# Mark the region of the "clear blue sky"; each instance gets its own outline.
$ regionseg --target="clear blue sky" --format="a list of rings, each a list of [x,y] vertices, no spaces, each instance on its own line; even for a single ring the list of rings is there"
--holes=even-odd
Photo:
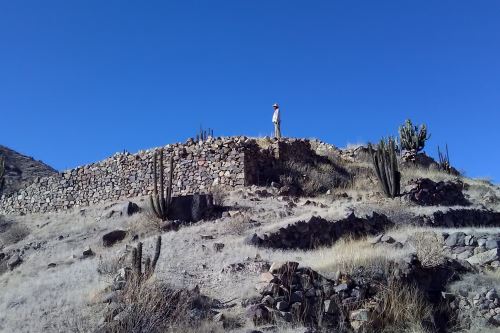
[[[336,145],[372,141],[397,132],[397,126],[409,117],[417,122],[426,122],[432,135],[426,151],[435,157],[437,145],[449,144],[452,163],[472,176],[488,176],[500,181],[500,0],[353,1],[296,1],[247,0],[217,1],[130,1],[116,0],[46,1],[0,0],[0,143],[44,161],[60,170],[99,160],[124,149],[131,151],[181,141],[194,135],[200,124],[214,128],[217,135],[265,135],[271,133],[272,103],[282,104],[283,134],[295,137],[315,137]]]

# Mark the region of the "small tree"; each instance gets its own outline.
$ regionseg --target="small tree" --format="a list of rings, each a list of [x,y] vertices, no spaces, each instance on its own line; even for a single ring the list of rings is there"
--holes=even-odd
[[[392,138],[388,138],[387,140],[381,139],[376,150],[375,151],[370,143],[369,146],[369,150],[372,157],[375,171],[378,179],[386,196],[390,198],[394,198],[400,195],[400,178],[401,178],[398,165],[395,140]]]
[[[399,127],[399,132],[401,148],[408,152],[410,152],[414,155],[423,150],[426,141],[431,137],[427,135],[427,129],[425,124],[423,124],[418,127],[413,125],[413,123],[408,119],[405,124]]]

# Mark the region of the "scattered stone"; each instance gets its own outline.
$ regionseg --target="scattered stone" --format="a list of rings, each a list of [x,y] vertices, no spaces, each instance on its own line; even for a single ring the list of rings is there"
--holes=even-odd
[[[82,253],[82,254],[84,258],[87,257],[94,256],[94,253],[90,247],[87,247]]]
[[[221,243],[215,243],[214,242],[213,247],[216,252],[221,252],[225,246],[225,244]]]
[[[288,309],[289,305],[289,303],[284,301],[281,301],[276,303],[276,309],[280,311],[286,311]]]
[[[460,246],[464,246],[465,244],[465,233],[461,232],[457,232],[450,234],[445,240],[445,244],[450,247]]]
[[[496,248],[482,253],[477,254],[465,260],[468,262],[473,265],[485,265],[491,263],[491,262],[499,260],[500,249]]]
[[[121,210],[121,214],[124,216],[132,216],[132,215],[141,211],[141,208],[135,203],[130,201],[126,201],[122,206]]]
[[[454,206],[456,205],[465,206],[470,204],[465,198],[462,191],[463,186],[464,186],[462,182],[458,181],[435,182],[427,178],[419,178],[412,184],[407,187],[405,197],[411,201],[419,205],[428,206],[440,205],[449,206]]]
[[[20,265],[23,261],[21,257],[18,255],[14,255],[8,262],[7,264],[10,270],[12,270],[16,267]]]

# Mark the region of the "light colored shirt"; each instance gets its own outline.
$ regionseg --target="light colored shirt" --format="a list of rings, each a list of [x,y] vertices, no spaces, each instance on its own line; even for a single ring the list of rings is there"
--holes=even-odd
[[[272,120],[273,123],[280,123],[280,112],[278,107],[274,112]]]

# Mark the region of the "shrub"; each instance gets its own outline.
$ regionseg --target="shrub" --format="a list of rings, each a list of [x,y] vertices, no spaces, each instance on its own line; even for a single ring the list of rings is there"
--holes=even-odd
[[[410,236],[408,239],[409,243],[415,248],[417,255],[423,267],[432,267],[437,266],[445,262],[445,256],[442,249],[443,245],[443,237],[434,232],[430,231],[418,231]]]
[[[123,315],[121,320],[111,322],[106,332],[114,332],[118,333],[133,332],[149,332],[153,333],[182,331],[183,332],[195,331],[204,324],[204,320],[210,317],[210,310],[213,305],[210,299],[200,294],[198,290],[174,289],[162,282],[150,280],[144,283],[135,284],[133,283],[128,283],[122,294],[121,300],[124,304],[126,313]]]

